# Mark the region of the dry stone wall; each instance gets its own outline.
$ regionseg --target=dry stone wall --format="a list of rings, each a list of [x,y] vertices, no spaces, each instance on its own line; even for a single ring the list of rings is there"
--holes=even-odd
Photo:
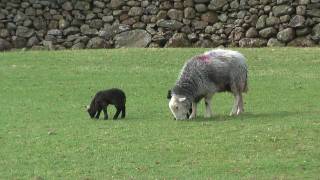
[[[131,47],[207,47],[228,46],[253,47],[274,46],[312,46],[319,45],[320,37],[320,0],[0,0],[0,51],[15,48],[48,49],[57,49],[108,48]]]

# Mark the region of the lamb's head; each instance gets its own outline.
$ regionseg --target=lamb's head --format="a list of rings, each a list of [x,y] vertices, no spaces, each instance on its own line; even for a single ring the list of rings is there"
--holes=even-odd
[[[188,117],[188,115],[191,104],[190,100],[189,100],[184,96],[183,96],[172,94],[172,96],[169,103],[169,107],[172,113],[175,118],[175,119],[180,120],[189,118]]]
[[[93,107],[92,109],[89,105],[85,107],[87,108],[86,109],[91,118],[95,118],[94,117],[96,113],[93,109]]]

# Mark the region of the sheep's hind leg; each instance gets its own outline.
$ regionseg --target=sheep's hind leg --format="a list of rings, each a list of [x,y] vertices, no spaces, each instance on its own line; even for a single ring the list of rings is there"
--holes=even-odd
[[[236,115],[238,110],[239,98],[239,94],[237,93],[235,94],[234,95],[234,102],[232,110],[230,113],[230,116]]]

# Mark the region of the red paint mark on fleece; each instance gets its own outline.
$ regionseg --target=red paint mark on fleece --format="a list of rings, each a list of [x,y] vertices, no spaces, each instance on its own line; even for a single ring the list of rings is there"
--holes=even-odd
[[[200,55],[202,56],[198,56],[197,59],[201,61],[208,62],[209,62],[209,58],[210,59],[208,55]]]

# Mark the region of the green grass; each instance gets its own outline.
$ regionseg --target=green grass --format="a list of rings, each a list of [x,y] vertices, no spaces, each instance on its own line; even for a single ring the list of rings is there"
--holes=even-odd
[[[249,68],[249,92],[244,96],[246,113],[238,117],[228,117],[234,99],[230,94],[221,93],[214,96],[213,103],[214,117],[210,119],[203,118],[204,106],[202,102],[199,107],[199,118],[191,121],[174,121],[169,111],[166,96],[167,90],[172,87],[185,60],[206,50],[202,49],[123,49],[105,50],[10,52],[0,53],[0,179],[178,179],[318,179],[320,175],[320,101],[319,91],[320,87],[320,48],[263,48],[261,49],[237,49],[247,57]],[[94,121],[90,119],[84,108],[89,102],[96,91],[117,86],[125,90],[127,97],[127,118],[123,120]],[[108,114],[111,118],[115,112],[113,108]]]

